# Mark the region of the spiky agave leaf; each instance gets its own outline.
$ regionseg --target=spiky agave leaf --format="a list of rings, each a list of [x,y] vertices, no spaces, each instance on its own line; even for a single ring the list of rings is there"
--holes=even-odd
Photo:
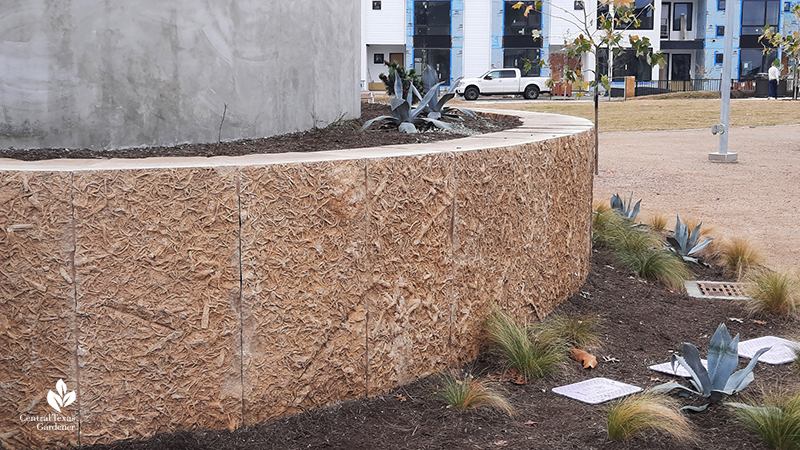
[[[709,344],[708,353],[708,371],[711,385],[711,389],[721,390],[725,388],[725,384],[738,365],[738,350],[739,334],[732,340],[725,324],[721,323],[718,327]]]

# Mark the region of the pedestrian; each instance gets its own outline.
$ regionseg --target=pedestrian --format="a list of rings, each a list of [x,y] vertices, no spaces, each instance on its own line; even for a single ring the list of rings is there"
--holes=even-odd
[[[775,59],[772,65],[769,69],[768,73],[769,83],[769,92],[767,98],[774,97],[777,101],[777,91],[780,74],[780,68],[779,70],[780,63],[778,59]]]

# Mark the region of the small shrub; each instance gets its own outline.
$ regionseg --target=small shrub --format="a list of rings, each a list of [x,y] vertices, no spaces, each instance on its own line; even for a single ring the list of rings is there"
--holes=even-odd
[[[785,314],[795,311],[797,304],[798,281],[794,276],[786,272],[764,271],[750,277],[751,284],[748,289],[748,293],[751,298],[748,302],[748,307],[751,313],[756,313],[765,312],[775,314]]]
[[[507,315],[499,309],[496,305],[492,305],[489,317],[487,321],[487,331],[490,341],[496,346],[503,358],[527,380],[537,380],[545,377],[557,371],[562,365],[566,357],[566,352],[562,345],[531,340],[526,328],[517,324]]]
[[[800,392],[789,393],[783,392],[774,393],[762,392],[761,398],[757,401],[753,399],[744,403],[729,403],[728,405],[734,407],[733,412],[734,416],[744,423],[745,427],[759,436],[769,448],[783,450],[800,450]]]
[[[667,216],[663,214],[653,214],[650,218],[648,225],[651,230],[655,232],[660,233],[664,231],[666,227],[667,223]]]
[[[608,437],[613,440],[628,440],[644,430],[659,430],[671,436],[679,442],[693,442],[693,428],[685,416],[678,411],[678,402],[666,396],[649,393],[644,393],[621,400],[611,405],[607,414],[607,427]]]
[[[459,376],[452,374],[443,376],[443,383],[438,392],[441,399],[450,406],[462,410],[466,410],[485,406],[496,409],[509,415],[513,415],[514,411],[512,406],[508,400],[502,395],[493,390],[489,385],[487,381],[474,379],[472,375],[467,375]]]
[[[559,342],[574,348],[591,348],[599,344],[599,339],[594,330],[600,319],[596,317],[570,317],[559,315],[555,315],[533,326],[531,331],[538,341],[542,342],[559,343]]]
[[[720,245],[718,250],[720,258],[725,267],[737,276],[737,279],[742,279],[743,275],[749,270],[763,263],[763,256],[748,240],[740,238],[733,238],[725,241]]]
[[[621,263],[633,270],[638,276],[650,280],[657,281],[669,288],[675,290],[683,290],[685,281],[689,279],[691,275],[682,260],[674,254],[668,251],[653,249],[646,249],[642,250],[622,251],[619,256]]]

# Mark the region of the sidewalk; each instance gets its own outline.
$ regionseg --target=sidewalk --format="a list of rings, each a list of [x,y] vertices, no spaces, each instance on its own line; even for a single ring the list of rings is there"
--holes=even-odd
[[[641,219],[646,220],[652,213],[663,213],[669,217],[668,228],[674,227],[676,213],[683,219],[693,218],[715,227],[718,236],[748,238],[762,251],[770,268],[800,268],[800,141],[800,124],[752,128],[734,128],[730,130],[728,152],[738,152],[738,163],[710,163],[707,153],[719,151],[719,139],[706,130],[600,133],[599,173],[594,182],[594,200],[608,200],[615,192],[627,199],[633,191],[635,200],[642,199]]]

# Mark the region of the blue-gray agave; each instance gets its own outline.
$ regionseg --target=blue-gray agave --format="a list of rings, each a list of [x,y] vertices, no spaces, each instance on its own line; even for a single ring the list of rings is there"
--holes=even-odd
[[[618,214],[625,219],[632,222],[638,214],[640,209],[641,199],[631,208],[633,204],[632,201],[633,194],[632,192],[630,198],[627,204],[624,201],[618,194],[614,194],[611,198],[610,203],[611,208]]]
[[[698,395],[709,399],[710,403],[718,403],[743,389],[753,381],[754,377],[752,372],[760,356],[772,347],[766,347],[757,351],[748,365],[744,369],[734,372],[738,364],[738,351],[739,333],[732,340],[724,322],[718,327],[709,344],[708,355],[708,370],[701,363],[699,352],[695,346],[689,343],[683,343],[682,356],[672,355],[671,362],[674,371],[676,361],[685,368],[691,376],[690,381],[694,388],[689,388],[677,382],[671,382],[656,386],[651,390],[655,392],[664,393],[679,389],[682,395]],[[688,409],[699,412],[705,409],[708,404],[699,407],[687,406],[681,409]]]
[[[427,94],[432,91],[436,91],[436,95],[430,99],[425,110],[428,118],[437,119],[444,117],[457,120],[463,120],[453,111],[458,111],[471,117],[476,117],[476,114],[471,110],[466,108],[450,107],[445,107],[445,104],[455,96],[455,90],[462,77],[456,79],[441,98],[438,97],[438,88],[443,83],[439,81],[435,71],[431,66],[426,66],[422,75],[423,91]]]
[[[679,216],[677,216],[677,221],[674,233],[674,237],[667,237],[666,239],[670,249],[674,251],[684,259],[688,261],[697,262],[697,259],[688,256],[703,250],[713,241],[713,238],[706,238],[702,243],[698,244],[697,243],[699,237],[700,227],[702,223],[699,224],[690,232],[686,223],[681,222]]]
[[[366,122],[361,129],[363,131],[377,121],[387,120],[398,127],[399,131],[409,133],[417,133],[416,125],[427,124],[431,124],[439,128],[448,129],[452,129],[452,125],[432,118],[420,117],[431,98],[437,94],[436,90],[432,90],[423,97],[420,103],[416,108],[412,109],[411,105],[414,93],[418,93],[412,85],[408,92],[407,100],[400,98],[390,98],[390,106],[392,115],[386,115],[377,117]],[[399,77],[396,77],[395,84],[395,92],[402,92],[402,82]]]

